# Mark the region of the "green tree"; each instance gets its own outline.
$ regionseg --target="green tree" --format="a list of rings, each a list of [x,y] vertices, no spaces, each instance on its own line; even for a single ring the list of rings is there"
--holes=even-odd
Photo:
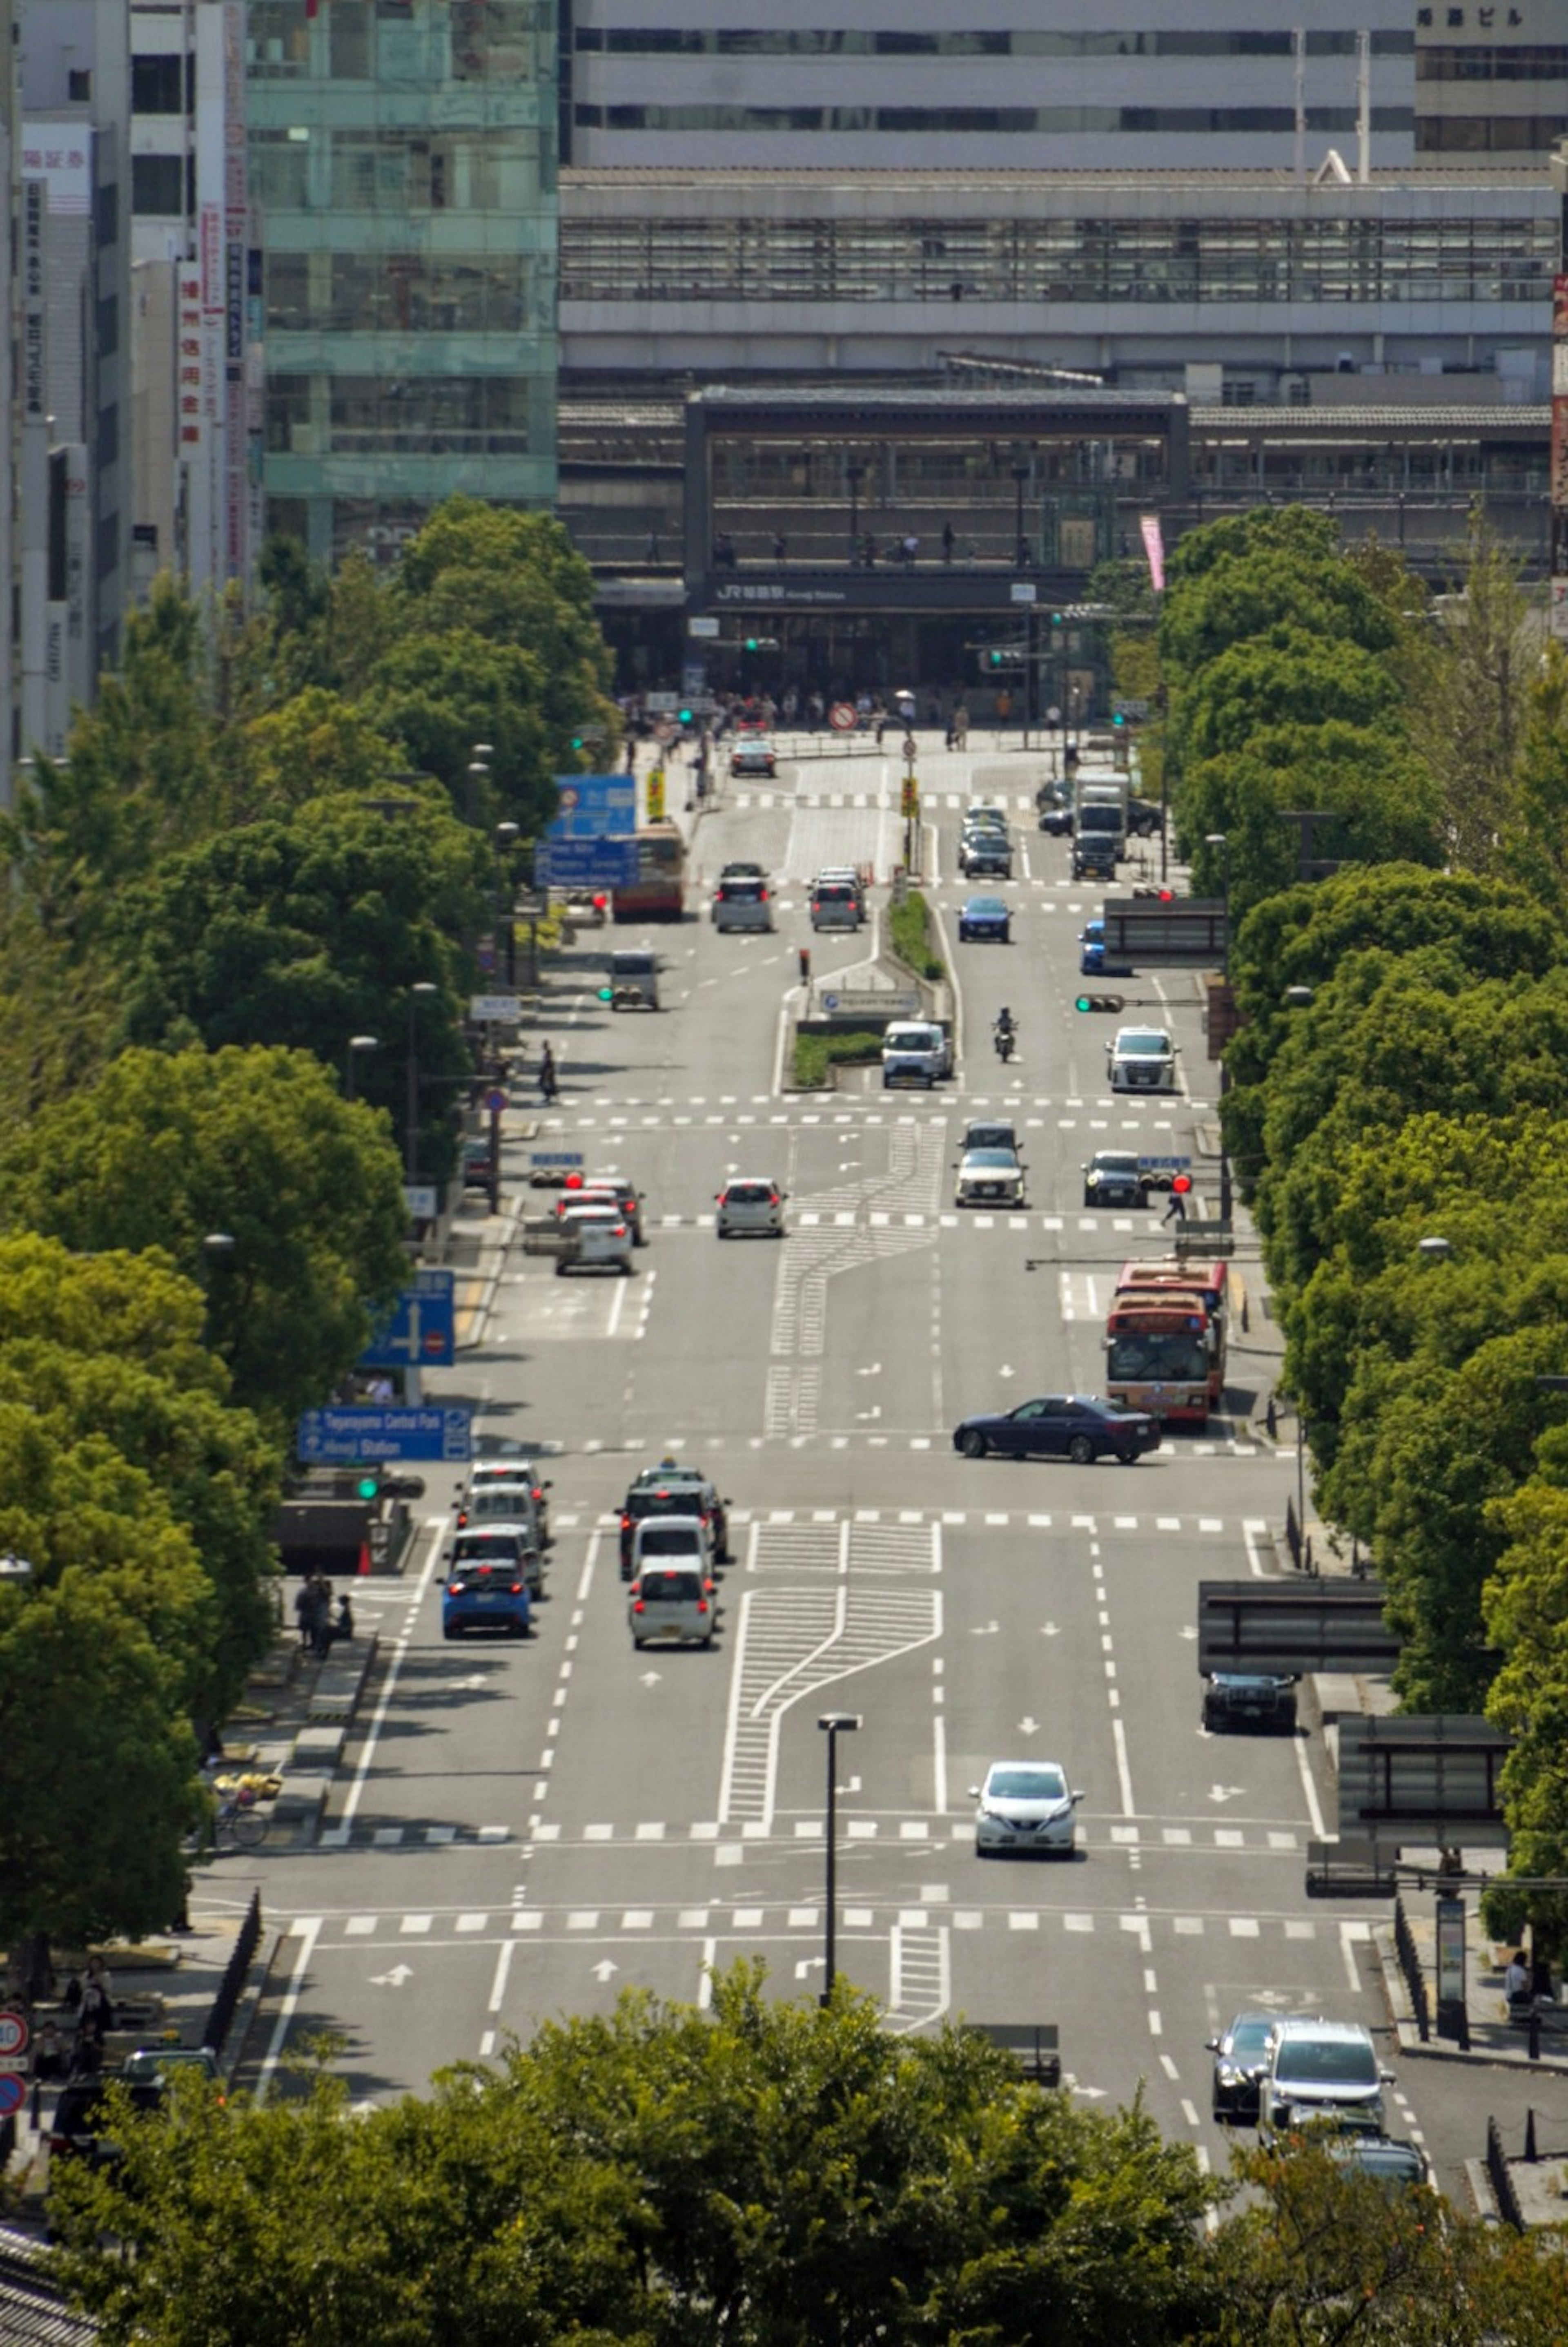
[[[174,1670],[141,1615],[117,1601],[135,1570],[110,1575],[76,1564],[38,1583],[0,1583],[0,1929],[11,1947],[25,1940],[83,1944],[97,1937],[163,1929],[178,1910],[184,1876],[179,1838],[194,1817],[196,1744]],[[0,1407],[0,1429],[9,1433],[13,1410]]]
[[[406,1146],[406,1078],[411,1010],[416,1017],[422,1099],[420,1167],[427,1179],[444,1179],[454,1160],[452,1111],[470,1068],[460,1024],[467,972],[454,938],[475,936],[492,904],[494,857],[484,841],[443,809],[433,783],[394,819],[347,794],[310,801],[277,821],[253,823],[167,859],[150,881],[126,897],[119,919],[125,967],[123,1031],[135,1043],[176,1045],[197,1037],[209,1047],[270,1042],[312,1052],[331,1071],[343,1071],[351,1037],[373,1033],[384,1048],[358,1061],[355,1084],[361,1102],[386,1112],[400,1145]],[[433,982],[440,993],[415,1005],[410,988]]]
[[[124,1052],[86,1092],[46,1110],[0,1150],[10,1226],[47,1233],[76,1250],[164,1248],[187,1276],[208,1287],[210,1333],[232,1376],[235,1399],[255,1411],[274,1437],[341,1379],[362,1348],[373,1313],[395,1296],[405,1276],[401,1170],[379,1117],[340,1098],[334,1075],[304,1052],[259,1048],[162,1053],[135,1049]],[[228,1264],[209,1263],[203,1239],[219,1232],[235,1240]]]
[[[492,641],[467,627],[435,634],[410,634],[388,651],[374,671],[367,698],[382,723],[397,730],[422,767],[441,780],[457,815],[486,830],[498,818],[515,820],[525,835],[535,836],[557,813],[556,764],[546,706],[550,696],[542,657],[522,645]],[[489,766],[490,784],[479,787],[468,768],[477,763]],[[474,748],[488,743],[491,756],[475,762]]]
[[[250,720],[241,730],[228,818],[234,825],[283,816],[310,801],[330,794],[386,793],[390,776],[408,765],[408,754],[393,726],[380,711],[374,718],[361,707],[321,686],[311,686]]]
[[[1557,1421],[1536,1444],[1537,1472],[1490,1509],[1491,1527],[1503,1543],[1482,1594],[1483,1627],[1503,1659],[1485,1698],[1488,1717],[1513,1740],[1502,1777],[1502,1791],[1511,1835],[1507,1875],[1532,1878],[1568,1876],[1568,1429],[1562,1424],[1563,1399],[1556,1398],[1549,1412]],[[1560,1956],[1568,1945],[1568,1893],[1510,1892],[1506,1874],[1489,1901],[1488,1919],[1499,1931],[1517,1933],[1527,1916],[1534,1930],[1538,1951]],[[1560,1374],[1560,1356],[1553,1356],[1553,1374]]]
[[[124,2163],[62,2181],[56,2208],[74,2284],[113,2342],[144,2340],[161,2347],[270,2347],[303,2337],[383,2343],[643,2341],[650,2347],[847,2347],[872,2337],[919,2347],[962,2338],[1093,2347],[1111,2336],[1153,2347],[1201,2338],[1210,2310],[1200,2224],[1209,2193],[1186,2147],[1164,2145],[1139,2110],[1101,2116],[1028,2086],[992,2047],[955,2031],[929,2041],[891,2038],[871,2004],[842,1993],[830,2010],[769,2002],[755,1966],[719,1978],[708,2016],[628,1993],[611,2017],[548,2025],[494,2070],[457,2073],[430,2097],[349,2119],[339,2086],[321,2079],[301,2102],[220,2111],[195,2087],[176,2125],[126,2123]]]
[[[1542,654],[1539,673],[1527,696],[1523,736],[1515,770],[1514,785],[1503,830],[1500,861],[1510,876],[1550,909],[1559,926],[1568,907],[1568,656],[1560,643],[1549,641]]]
[[[1463,594],[1441,606],[1439,623],[1428,635],[1425,658],[1410,663],[1408,708],[1411,737],[1441,791],[1448,860],[1461,868],[1486,874],[1504,861],[1502,841],[1518,818],[1518,764],[1525,733],[1528,687],[1539,663],[1539,640],[1515,563],[1477,507],[1471,516]]]
[[[1339,2347],[1364,2341],[1414,2347],[1546,2347],[1561,2334],[1561,2244],[1553,2235],[1520,2235],[1436,2204],[1424,2189],[1408,2190],[1390,2200],[1378,2182],[1359,2175],[1314,2144],[1291,2143],[1236,2155],[1232,2167],[1246,2200],[1218,2230],[1213,2261],[1219,2291],[1212,2347]]]

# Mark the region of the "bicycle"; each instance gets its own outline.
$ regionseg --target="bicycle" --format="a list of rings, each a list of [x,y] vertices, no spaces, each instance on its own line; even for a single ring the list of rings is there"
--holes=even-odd
[[[253,1850],[260,1847],[267,1838],[270,1820],[251,1803],[237,1794],[219,1800],[214,1810],[208,1829],[199,1828],[187,1836],[183,1846],[187,1853],[197,1856],[235,1849]]]

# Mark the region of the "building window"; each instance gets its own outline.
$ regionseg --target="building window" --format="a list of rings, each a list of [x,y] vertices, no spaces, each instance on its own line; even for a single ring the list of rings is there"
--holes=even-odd
[[[178,53],[157,53],[132,57],[132,110],[134,115],[178,116],[188,111],[186,61]]]
[[[71,103],[90,104],[92,99],[92,75],[90,69],[69,69],[67,77],[67,95]]]
[[[118,240],[118,183],[113,179],[99,183],[95,191],[95,237],[97,246],[102,249],[113,246]]]
[[[132,157],[132,194],[133,214],[182,218],[185,172],[183,159],[177,155],[138,155]]]
[[[111,356],[118,350],[118,313],[117,296],[108,296],[97,305],[97,349],[99,358]]]

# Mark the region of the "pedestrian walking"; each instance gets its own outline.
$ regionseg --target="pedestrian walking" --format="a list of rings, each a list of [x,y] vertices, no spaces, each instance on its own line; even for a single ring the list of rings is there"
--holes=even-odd
[[[1166,1212],[1162,1219],[1162,1224],[1168,1224],[1174,1220],[1184,1226],[1186,1218],[1186,1199],[1181,1192],[1172,1189]]]
[[[915,566],[919,547],[919,538],[911,533],[903,538],[901,549],[905,570],[911,569]]]
[[[1504,1985],[1505,1996],[1510,2005],[1529,2000],[1531,1993],[1531,1973],[1523,1949],[1515,1951],[1509,1962],[1504,1973]]]
[[[970,713],[965,703],[961,702],[953,712],[952,725],[952,745],[959,753],[967,749],[967,738],[970,722]]]
[[[294,1606],[300,1646],[307,1649],[313,1642],[313,1614],[314,1602],[310,1576],[302,1578],[294,1601]]]
[[[545,1041],[541,1044],[538,1082],[541,1098],[546,1105],[553,1104],[557,1096],[559,1087],[555,1060],[550,1045]]]
[[[313,1648],[317,1660],[324,1660],[329,1653],[332,1634],[332,1598],[331,1584],[322,1575],[312,1576],[313,1601],[312,1616]]]
[[[354,1622],[350,1596],[346,1592],[339,1599],[336,1617],[331,1626],[331,1638],[333,1643],[340,1641],[351,1642],[354,1635]]]
[[[810,979],[811,955],[809,948],[802,946],[798,948],[799,980],[802,989],[809,989]]]
[[[81,1985],[80,2001],[76,2010],[76,2047],[78,2066],[100,2067],[104,2040],[116,2023],[103,1957],[95,1955],[88,1959],[86,1977]],[[82,2062],[82,2055],[90,2051],[96,2057],[88,2065]]]

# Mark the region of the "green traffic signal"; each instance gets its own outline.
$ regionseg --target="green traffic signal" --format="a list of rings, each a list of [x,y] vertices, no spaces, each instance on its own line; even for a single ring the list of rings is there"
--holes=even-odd
[[[380,1496],[380,1476],[373,1471],[366,1471],[360,1475],[356,1486],[356,1496],[362,1501],[373,1501]]]
[[[597,998],[601,1002],[610,1003],[613,999],[613,989],[607,986],[597,990]]]
[[[692,721],[693,712],[688,708],[682,708],[677,712],[678,722],[683,725],[688,725]]]
[[[1075,1000],[1074,1008],[1079,1013],[1089,1012],[1094,1007],[1093,999],[1087,996],[1079,996]]]

